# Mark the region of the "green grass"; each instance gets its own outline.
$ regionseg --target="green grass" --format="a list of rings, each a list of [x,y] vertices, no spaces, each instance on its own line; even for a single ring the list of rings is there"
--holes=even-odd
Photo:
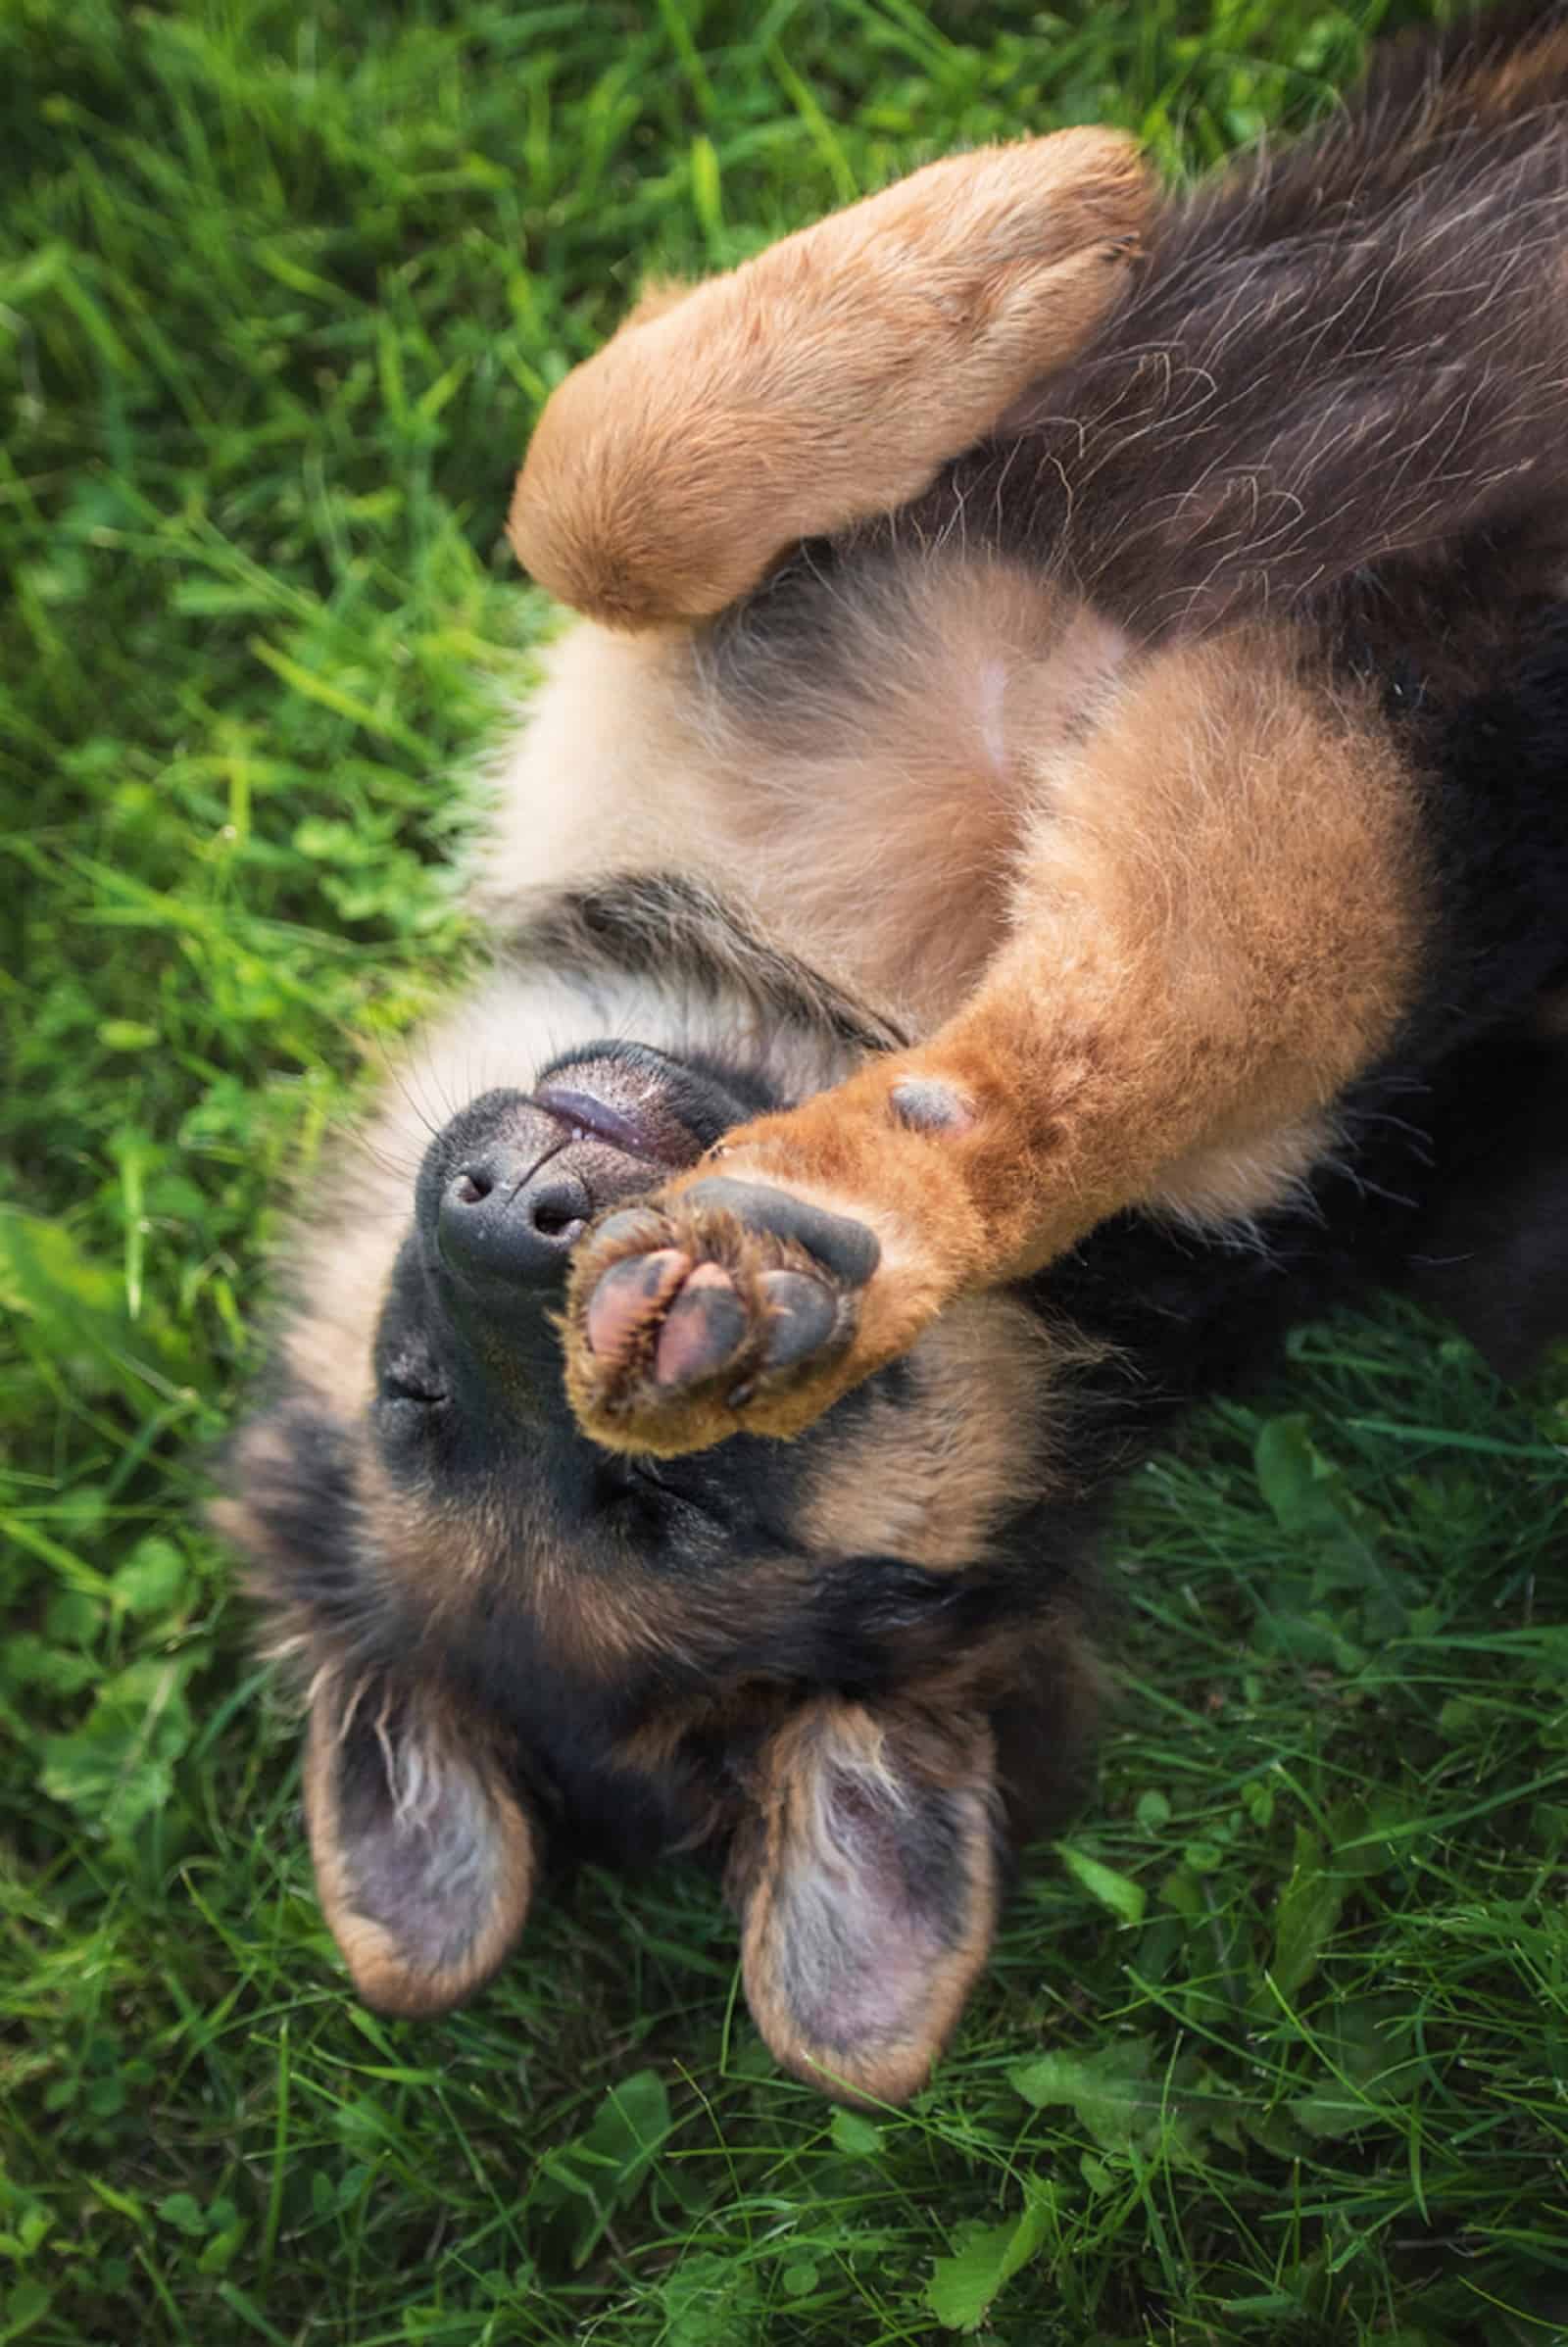
[[[4,558],[0,925],[8,1210],[0,1220],[3,1822],[0,1853],[0,2343],[596,2342],[608,2347],[928,2341],[966,2322],[1011,2347],[1152,2341],[1512,2347],[1568,2337],[1568,1618],[1562,1582],[1564,1381],[1509,1394],[1446,1332],[1399,1314],[1309,1332],[1256,1406],[1213,1414],[1129,1492],[1113,1574],[1119,1695],[1098,1795],[1069,1851],[1033,1872],[937,2085],[906,2115],[850,2117],[771,2073],[737,1998],[732,1931],[707,1887],[674,1870],[631,1890],[597,1878],[540,1913],[505,1980],[450,2024],[393,2026],[353,2008],[311,1897],[288,1724],[247,1661],[244,1608],[197,1515],[204,1460],[261,1357],[263,1254],[281,1190],[304,1178],[380,1037],[405,1028],[463,951],[447,873],[470,807],[461,783],[548,619],[497,544],[513,467],[541,396],[610,327],[644,266],[710,267],[956,142],[1080,119],[1125,122],[1182,170],[1316,102],[1353,68],[1377,10],[1271,0],[917,10],[906,0],[308,6],[301,0],[12,0],[0,20],[0,537]]]

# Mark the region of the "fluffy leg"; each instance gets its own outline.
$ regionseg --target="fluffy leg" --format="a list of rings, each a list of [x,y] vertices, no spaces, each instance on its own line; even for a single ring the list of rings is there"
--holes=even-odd
[[[752,587],[785,546],[897,507],[928,485],[941,464],[980,438],[1019,394],[1077,353],[1120,292],[1152,208],[1152,187],[1128,137],[1087,127],[942,161],[779,243],[740,269],[687,292],[655,287],[609,344],[561,385],[542,414],[518,480],[509,525],[513,546],[534,578],[573,608],[621,628],[710,616]]]
[[[1259,629],[1152,658],[1087,745],[1049,773],[1043,812],[1019,861],[1010,933],[967,1005],[919,1048],[871,1060],[836,1090],[734,1131],[706,1161],[640,1207],[612,1217],[578,1249],[567,1305],[567,1387],[584,1429],[607,1444],[676,1454],[739,1431],[796,1434],[851,1386],[904,1350],[951,1298],[1038,1269],[1108,1214],[1135,1203],[1203,1219],[1250,1214],[1273,1202],[1323,1144],[1333,1099],[1386,1045],[1416,982],[1426,892],[1413,781],[1368,700],[1337,692],[1298,638]]]

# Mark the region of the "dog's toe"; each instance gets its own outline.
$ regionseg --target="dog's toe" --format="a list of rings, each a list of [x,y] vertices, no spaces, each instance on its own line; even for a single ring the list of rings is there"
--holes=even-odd
[[[719,1210],[731,1215],[754,1237],[797,1245],[827,1272],[846,1285],[863,1286],[878,1265],[880,1247],[876,1235],[859,1222],[828,1210],[770,1184],[748,1182],[725,1176],[715,1176],[694,1183],[682,1195],[682,1203],[689,1208]]]
[[[820,1281],[792,1271],[765,1273],[760,1284],[770,1315],[762,1339],[761,1367],[772,1374],[795,1366],[831,1343],[838,1325],[838,1299]]]
[[[659,1247],[648,1253],[632,1254],[614,1262],[595,1289],[584,1312],[583,1330],[586,1345],[598,1360],[607,1365],[621,1365],[634,1358],[657,1329],[660,1314],[677,1294],[691,1266],[691,1258],[672,1248]]]
[[[653,1382],[667,1395],[689,1389],[717,1374],[739,1354],[749,1336],[749,1316],[731,1278],[718,1264],[699,1264],[670,1303],[658,1338],[653,1360]]]

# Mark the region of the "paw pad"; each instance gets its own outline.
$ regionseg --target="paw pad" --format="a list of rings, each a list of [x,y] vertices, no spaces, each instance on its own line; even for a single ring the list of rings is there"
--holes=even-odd
[[[700,1264],[668,1305],[653,1355],[654,1383],[667,1389],[682,1389],[711,1377],[739,1352],[748,1335],[748,1314],[729,1275],[716,1264]]]
[[[584,1430],[612,1445],[673,1452],[702,1446],[742,1426],[761,1432],[788,1431],[816,1413],[805,1403],[812,1386],[831,1385],[856,1335],[861,1291],[879,1266],[880,1242],[864,1225],[764,1183],[713,1175],[644,1205],[612,1214],[583,1241],[574,1258],[566,1327],[567,1388]]]
[[[957,1135],[968,1131],[976,1121],[973,1106],[955,1086],[933,1078],[907,1078],[895,1085],[889,1097],[894,1117],[909,1131],[937,1135]]]
[[[691,1257],[669,1247],[628,1257],[612,1265],[595,1289],[584,1318],[584,1338],[592,1353],[604,1363],[619,1363],[634,1354],[643,1331],[676,1293],[691,1266]]]

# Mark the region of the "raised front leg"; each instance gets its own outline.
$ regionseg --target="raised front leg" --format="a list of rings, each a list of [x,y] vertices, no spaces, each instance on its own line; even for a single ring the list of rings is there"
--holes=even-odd
[[[1129,137],[1087,127],[942,161],[774,246],[750,263],[684,295],[657,287],[610,343],[560,386],[541,416],[518,481],[508,529],[520,562],[544,587],[587,614],[624,628],[711,615],[751,587],[788,544],[898,507],[926,487],[941,464],[980,438],[1018,395],[1081,349],[1121,289],[1152,205],[1152,188]]]
[[[1044,779],[1043,811],[1017,872],[1012,932],[969,1002],[922,1047],[870,1061],[848,1082],[792,1111],[738,1128],[693,1172],[588,1236],[575,1259],[567,1319],[567,1386],[582,1425],[603,1443],[670,1454],[706,1445],[737,1430],[788,1436],[906,1346],[954,1296],[1035,1270],[1113,1211],[1135,1203],[1208,1221],[1242,1218],[1272,1205],[1325,1145],[1334,1098],[1387,1044],[1416,982],[1426,895],[1413,784],[1372,705],[1335,691],[1297,639],[1256,632],[1168,652],[1147,662],[1090,744]]]

